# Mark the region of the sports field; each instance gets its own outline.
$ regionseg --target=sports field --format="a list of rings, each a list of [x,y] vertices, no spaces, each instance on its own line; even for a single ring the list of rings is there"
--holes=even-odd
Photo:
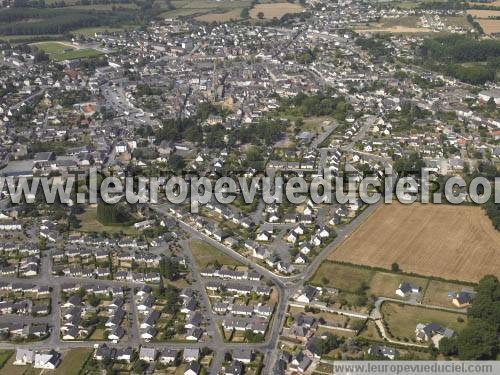
[[[55,61],[70,60],[84,58],[89,58],[96,57],[102,55],[102,52],[89,48],[80,48],[75,46],[68,42],[49,42],[42,42],[30,44],[36,47],[43,51],[48,55],[50,59]]]
[[[476,282],[488,273],[500,276],[500,232],[496,231],[481,208],[468,206],[436,205],[405,205],[394,203],[381,207],[328,257],[333,260],[389,269],[395,261],[403,272],[439,277],[450,280],[458,280]]]

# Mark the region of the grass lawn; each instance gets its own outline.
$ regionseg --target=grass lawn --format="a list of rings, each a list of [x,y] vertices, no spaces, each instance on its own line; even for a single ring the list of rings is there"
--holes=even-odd
[[[324,286],[325,287],[337,288],[344,291],[355,292],[365,283],[368,285],[373,275],[374,271],[369,269],[361,268],[325,261],[320,266],[311,279],[311,284]]]
[[[78,375],[81,369],[92,352],[92,349],[82,348],[70,350],[63,355],[62,360],[60,365],[54,372],[54,374],[61,375]]]
[[[53,56],[49,56],[55,61],[70,60],[88,58],[94,58],[99,56],[103,54],[102,52],[92,49],[87,48],[83,49],[75,50]]]
[[[359,336],[370,340],[382,340],[382,339],[377,329],[375,322],[372,320],[368,320],[365,327],[361,333],[360,332]]]
[[[196,263],[197,267],[201,269],[206,267],[216,261],[222,265],[233,266],[237,266],[242,265],[232,258],[227,256],[211,245],[200,240],[192,240],[189,245]]]
[[[305,118],[303,119],[304,123],[303,127],[302,125],[302,130],[311,132],[313,133],[320,132],[324,122],[329,122],[333,119],[332,118],[327,116],[323,116],[319,117],[313,117]]]
[[[375,272],[372,279],[370,283],[370,287],[369,294],[372,294],[376,296],[381,296],[393,298],[402,298],[394,294],[396,290],[402,282],[408,282],[421,287],[424,293],[428,282],[426,278],[410,276],[400,274],[396,274],[380,272]]]
[[[334,322],[343,324],[347,322],[348,318],[347,316],[327,312],[321,311],[317,312],[319,313],[315,313],[309,312],[306,314],[309,316],[313,316],[317,319],[322,318],[327,322],[329,323]],[[288,312],[292,315],[297,315],[301,313],[305,313],[305,312],[304,308],[291,306]]]
[[[85,232],[96,232],[112,234],[122,232],[126,235],[131,235],[133,236],[138,234],[138,231],[131,225],[126,226],[120,225],[104,225],[100,223],[97,219],[97,208],[87,207],[84,213],[77,216],[80,221],[80,228],[78,228],[78,231]]]
[[[41,42],[39,43],[33,43],[32,45],[40,49],[49,55],[58,54],[64,53],[65,50],[71,50],[75,49],[68,44],[70,43],[50,42]]]
[[[40,369],[36,369],[32,367],[27,367],[23,375],[37,375],[41,374],[44,370]],[[23,368],[23,366],[20,367]]]
[[[89,338],[89,340],[91,340],[100,341],[105,340],[105,330],[101,328],[96,328],[92,333]]]
[[[451,328],[457,332],[466,327],[467,315],[432,309],[427,309],[422,307],[416,306],[405,305],[397,303],[386,302],[381,306],[381,311],[384,319],[387,323],[391,334],[395,337],[413,339],[415,338],[415,328],[418,323],[437,323],[445,327]],[[457,318],[462,318],[464,322],[458,322]]]
[[[0,353],[0,368],[3,368],[6,363],[12,355],[14,351],[10,350],[1,350]]]
[[[448,292],[456,292],[461,290],[465,285],[460,284],[435,280],[431,280],[424,296],[423,303],[425,304],[438,306],[449,307],[455,307],[452,303],[452,299],[448,297]]]
[[[320,327],[319,327],[316,332],[316,337],[320,337],[325,334],[333,334],[337,336],[346,337],[354,337],[355,333],[353,332],[345,331],[332,328]]]

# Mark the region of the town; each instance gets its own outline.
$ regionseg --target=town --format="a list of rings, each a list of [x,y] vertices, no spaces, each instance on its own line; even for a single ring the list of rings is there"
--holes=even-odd
[[[358,196],[346,203],[316,201],[307,196],[299,206],[286,201],[265,203],[261,185],[254,186],[256,200],[247,204],[238,193],[229,205],[212,199],[193,212],[189,202],[175,203],[161,193],[157,202],[77,203],[76,194],[90,195],[88,179],[179,176],[186,181],[202,176],[214,181],[223,176],[251,178],[260,176],[299,177],[310,183],[327,174],[359,187],[366,175],[381,179],[387,167],[398,177],[417,176],[423,168],[434,177],[432,192],[445,196],[445,182],[459,175],[469,184],[474,176],[493,182],[500,174],[499,2],[434,1],[300,0],[287,2],[238,0],[92,1],[5,1],[0,6],[0,177],[11,180],[46,178],[52,186],[63,185],[69,177],[79,176],[69,203],[46,203],[41,190],[17,204],[7,183],[0,187],[0,374],[34,373],[87,374],[91,373],[178,374],[330,374],[337,360],[472,360],[499,359],[499,314],[483,312],[498,306],[500,291],[500,208],[492,199],[478,206],[468,196],[465,204],[366,204]],[[73,20],[78,12],[89,14]]]

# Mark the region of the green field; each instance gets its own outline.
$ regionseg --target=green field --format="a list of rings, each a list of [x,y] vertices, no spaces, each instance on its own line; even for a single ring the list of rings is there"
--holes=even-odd
[[[78,375],[87,360],[92,353],[92,349],[81,348],[70,350],[63,355],[60,366],[56,369],[53,373],[57,375]]]
[[[101,56],[102,52],[92,49],[86,48],[78,49],[69,43],[57,42],[40,42],[38,43],[33,43],[30,45],[38,48],[47,53],[50,59],[56,61],[70,60],[84,58],[91,58]]]
[[[240,0],[220,2],[205,0],[195,0],[191,1],[185,0],[173,0],[172,3],[176,9],[172,10],[168,10],[160,14],[161,17],[166,18],[175,18],[183,16],[190,16],[195,15],[199,16],[216,12],[220,13],[233,11],[236,10],[241,11],[242,8],[246,7],[250,7],[252,2],[249,0]]]
[[[415,338],[415,328],[418,323],[437,323],[444,327],[448,327],[458,332],[465,328],[467,319],[466,315],[444,311],[425,308],[421,307],[389,302],[384,302],[381,308],[381,312],[384,320],[387,324],[391,333],[394,337],[402,339],[406,338],[410,340]],[[459,322],[457,318],[462,318],[464,322]]]
[[[84,213],[76,216],[80,222],[80,228],[78,228],[78,231],[83,232],[89,232],[104,233],[113,234],[122,232],[126,235],[131,235],[133,236],[138,234],[138,231],[131,225],[104,225],[97,220],[97,208],[87,207]]]
[[[233,266],[238,266],[242,264],[233,259],[227,256],[211,245],[202,241],[198,240],[192,240],[189,245],[198,268],[202,269],[215,262],[217,262],[222,265]]]
[[[448,292],[457,292],[461,290],[465,285],[455,283],[439,281],[435,280],[431,280],[424,296],[423,301],[424,304],[431,305],[446,307],[457,307],[452,304],[452,299],[448,297]]]
[[[401,273],[384,272],[379,270],[337,263],[330,261],[325,261],[320,266],[309,282],[314,285],[339,289],[346,292],[355,293],[359,291],[362,286],[366,286],[366,294],[378,297],[401,298],[394,293],[402,282],[408,282],[421,287],[422,291],[421,295],[423,299],[421,303],[442,307],[454,307],[447,295],[448,291],[459,291],[468,285],[458,283],[435,280],[420,276],[408,275]]]
[[[356,267],[325,261],[320,266],[311,279],[311,284],[340,289],[340,290],[354,293],[364,285],[368,285],[373,276],[374,272],[375,271],[364,268]]]
[[[420,286],[424,294],[428,283],[428,279],[422,277],[410,276],[402,274],[392,273],[379,272],[375,272],[371,281],[370,280],[370,285],[369,294],[382,297],[401,298],[395,294],[396,290],[402,282],[408,282],[414,285]]]
[[[134,27],[129,27],[123,26],[125,27],[99,27],[83,28],[72,31],[72,33],[76,35],[89,36],[94,36],[95,33],[107,33],[120,32],[131,29],[130,30],[134,29]]]
[[[1,368],[0,373],[0,374],[17,375],[23,375],[27,369],[27,366],[21,366],[13,365],[13,363],[15,359],[15,355],[13,355],[14,351],[11,351],[3,350],[5,351],[0,351],[0,357],[5,358],[10,351],[10,353],[10,357],[5,360]]]
[[[4,366],[11,356],[12,356],[13,352],[12,350],[3,350],[1,351],[0,352],[0,369],[4,367]]]
[[[382,341],[383,340],[378,331],[375,322],[372,320],[368,320],[366,323],[365,327],[358,336],[365,338],[369,340],[378,340]]]

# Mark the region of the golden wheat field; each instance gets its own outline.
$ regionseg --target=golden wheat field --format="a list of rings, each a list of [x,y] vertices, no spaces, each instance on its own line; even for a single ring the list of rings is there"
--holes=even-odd
[[[395,261],[402,271],[423,275],[441,277],[445,279],[476,282],[485,274],[493,274],[500,277],[500,232],[496,231],[489,219],[480,207],[443,205],[405,205],[394,203],[379,208],[349,237],[328,257],[333,260],[384,268],[390,268]]]
[[[477,21],[481,26],[486,34],[489,34],[500,33],[500,20],[488,19],[478,19]]]
[[[253,7],[250,12],[250,16],[253,18],[257,18],[259,13],[262,12],[265,19],[279,18],[288,13],[299,13],[304,9],[301,5],[297,4],[284,2],[285,3],[276,3],[262,4],[258,4]]]

